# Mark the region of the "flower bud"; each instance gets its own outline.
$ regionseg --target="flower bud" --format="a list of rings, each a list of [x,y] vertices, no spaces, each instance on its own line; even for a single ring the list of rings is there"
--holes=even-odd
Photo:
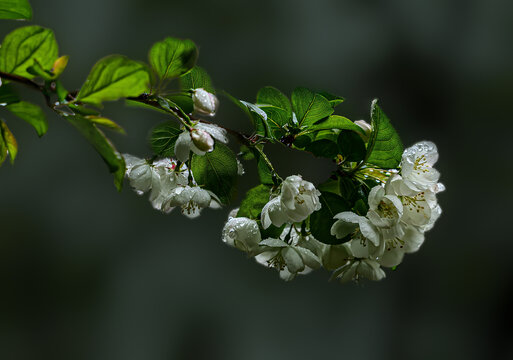
[[[251,254],[259,248],[259,244],[261,240],[261,235],[256,221],[245,217],[233,217],[228,220],[224,227],[222,239],[225,243],[238,249]]]
[[[363,130],[365,135],[361,134],[360,135],[365,142],[368,141],[369,138],[371,133],[371,126],[370,124],[363,120],[356,120],[358,121],[353,122]]]
[[[205,152],[209,152],[213,150],[214,145],[214,141],[212,137],[208,132],[201,130],[197,129],[193,129],[190,134],[193,142],[196,147],[200,150]]]
[[[198,88],[193,91],[192,98],[194,105],[194,110],[199,113],[211,116],[214,116],[218,105],[218,101],[217,97],[213,94],[207,91],[202,88]]]

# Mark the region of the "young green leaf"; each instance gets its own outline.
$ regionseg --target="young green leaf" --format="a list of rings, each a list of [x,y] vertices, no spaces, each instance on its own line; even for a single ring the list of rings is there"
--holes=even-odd
[[[17,75],[29,78],[35,77],[26,70],[33,65],[35,60],[45,69],[51,69],[58,56],[58,46],[52,30],[36,26],[27,26],[15,30],[8,34],[5,38],[0,49],[0,71]]]
[[[111,55],[100,60],[96,63],[79,92],[76,101],[101,106],[102,102],[115,100],[125,97],[135,97],[145,92],[149,89],[150,77],[147,66],[143,63],[135,61],[121,55]]]
[[[6,109],[15,115],[29,123],[36,130],[37,134],[41,137],[46,133],[48,129],[48,125],[45,114],[41,108],[37,105],[23,101],[12,103],[6,106]]]
[[[19,102],[20,100],[19,96],[14,89],[11,84],[2,84],[0,87],[0,106],[5,106],[14,103]]]
[[[192,70],[179,78],[180,83],[180,87],[182,90],[186,90],[202,88],[207,91],[211,93],[215,94],[215,90],[212,84],[212,81],[206,70],[196,65]]]
[[[107,137],[103,133],[102,131],[98,129],[94,122],[78,115],[74,116],[69,116],[63,117],[67,120],[86,138],[99,154],[107,165],[111,173],[114,173],[114,182],[116,187],[120,191],[122,187],[125,170],[125,164],[124,159]]]
[[[365,162],[385,169],[396,168],[399,164],[401,160],[403,151],[403,146],[400,138],[388,118],[377,104],[377,100],[373,100],[371,107],[372,131],[367,148],[367,152]]]
[[[297,117],[298,127],[311,125],[320,120],[329,116],[333,113],[333,109],[330,103],[326,98],[307,89],[299,87],[295,89],[292,94],[292,106]]]
[[[340,129],[341,130],[351,130],[359,133],[364,134],[363,130],[360,127],[350,120],[344,117],[337,115],[332,115],[327,119],[319,123],[310,126],[308,129],[313,131],[322,130]]]
[[[248,116],[252,123],[255,128],[255,133],[263,137],[272,136],[270,127],[267,121],[267,116],[266,112],[261,109],[257,106],[248,102],[241,100],[237,99],[228,93],[223,90],[223,94],[232,102],[236,105]]]
[[[175,78],[189,72],[195,65],[198,55],[197,49],[194,43],[190,40],[185,40],[169,37],[162,41],[155,43],[149,53],[149,59],[150,63],[155,70],[159,77],[163,80],[170,78]]]
[[[339,151],[337,143],[331,140],[327,139],[321,139],[312,142],[305,147],[305,150],[312,153],[315,157],[322,157],[332,159],[336,157]]]
[[[341,244],[345,239],[338,239],[330,234],[331,228],[335,221],[334,216],[339,213],[345,211],[349,211],[351,207],[349,203],[341,197],[331,192],[321,192],[320,200],[321,204],[321,208],[319,211],[315,211],[310,217],[310,229],[315,239],[329,245]]]
[[[235,154],[225,145],[217,141],[213,151],[202,156],[194,154],[192,158],[191,169],[197,184],[202,187],[215,193],[219,198],[223,204],[228,204],[235,194],[236,189],[235,187],[238,176],[237,174],[238,168]]]
[[[161,156],[170,157],[174,156],[174,149],[176,141],[178,137],[182,132],[176,125],[174,121],[167,121],[157,125],[157,126],[152,129],[150,137],[150,145],[154,153]]]
[[[12,165],[13,164],[16,157],[18,151],[18,147],[17,142],[14,136],[10,130],[7,126],[5,122],[0,120],[0,136],[4,139],[0,141],[3,141],[6,147],[10,157],[10,161]],[[4,156],[3,160],[0,159],[0,162],[6,159],[5,158]],[[1,158],[3,156],[1,155],[0,155]]]
[[[95,124],[96,124],[123,134],[125,134],[124,130],[120,125],[109,119],[101,116],[93,115],[88,115],[84,117]]]
[[[326,98],[330,103],[333,108],[334,108],[340,104],[344,101],[344,98],[336,95],[334,95],[325,91],[319,91],[318,94]]]
[[[0,131],[0,166],[2,165],[7,157],[8,153],[8,148],[6,143]]]
[[[26,20],[30,20],[32,17],[32,10],[28,0],[0,0],[0,19]]]
[[[261,156],[257,153],[257,170],[260,182],[263,184],[273,185],[273,178],[271,170],[267,164]]]
[[[352,162],[359,162],[364,159],[366,153],[366,149],[365,144],[362,139],[360,135],[352,131],[346,130],[341,130],[338,136],[337,141],[339,152],[344,158],[346,160]]]
[[[191,114],[194,110],[194,106],[192,98],[190,94],[171,94],[173,95],[168,95],[164,98],[176,106],[182,109],[183,112],[187,114]]]
[[[245,217],[256,220],[259,219],[261,211],[264,206],[269,200],[271,188],[269,185],[261,184],[247,191],[245,198],[241,203],[237,216],[238,217]]]
[[[337,143],[337,134],[330,130],[322,130],[310,135],[313,141],[305,146],[305,150],[310,152],[318,157],[323,157],[332,159],[338,156],[339,150]]]
[[[267,86],[259,90],[257,97],[257,104],[262,105],[267,104],[283,110],[286,118],[284,124],[292,117],[292,108],[289,99],[281,92],[277,89],[271,86]]]

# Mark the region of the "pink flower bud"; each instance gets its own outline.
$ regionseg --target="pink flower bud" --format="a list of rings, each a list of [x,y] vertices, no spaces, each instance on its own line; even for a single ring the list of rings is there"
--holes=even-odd
[[[218,101],[217,97],[213,94],[207,91],[202,88],[197,88],[199,89],[195,89],[192,95],[192,99],[194,104],[194,110],[199,113],[211,116],[214,116],[218,105]]]
[[[203,130],[195,129],[194,128],[191,132],[191,137],[194,144],[198,149],[202,151],[209,152],[213,150],[214,146],[214,141],[211,135],[207,132]]]

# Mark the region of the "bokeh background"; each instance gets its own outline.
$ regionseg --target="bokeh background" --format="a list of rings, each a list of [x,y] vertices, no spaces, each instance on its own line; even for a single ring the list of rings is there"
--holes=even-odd
[[[371,100],[377,96],[407,146],[424,139],[435,141],[441,154],[438,166],[448,190],[438,196],[444,212],[420,252],[406,257],[402,265],[382,282],[345,285],[327,281],[329,274],[323,270],[284,284],[275,273],[248,260],[239,252],[222,244],[220,234],[229,209],[204,211],[200,219],[189,220],[176,213],[166,216],[154,211],[145,198],[136,196],[127,185],[121,193],[115,191],[110,174],[96,153],[69,124],[49,112],[50,130],[41,140],[27,124],[1,112],[18,139],[20,152],[14,168],[6,163],[0,169],[0,359],[395,359],[513,359],[513,282],[511,220],[511,106],[513,94],[513,2],[497,0],[442,1],[438,0],[308,0],[252,1],[33,0],[34,23],[54,29],[62,54],[69,54],[71,60],[63,79],[68,88],[78,88],[97,59],[116,52],[144,61],[151,44],[167,36],[191,38],[201,47],[199,64],[209,71],[216,86],[251,102],[260,86],[273,85],[289,94],[296,85],[322,89],[347,97],[339,112],[353,119],[367,119]],[[120,150],[142,156],[150,153],[145,141],[150,128],[166,118],[162,115],[113,103],[106,106],[105,113],[125,127],[128,136],[110,134]],[[299,173],[318,183],[330,172],[331,163],[274,147],[270,154],[282,176]],[[248,130],[248,120],[225,100],[216,121],[239,130]],[[241,193],[256,183],[252,164],[247,164],[247,175],[241,179]],[[0,34],[4,34],[25,23],[1,21]],[[21,89],[28,98],[43,104],[38,95]]]

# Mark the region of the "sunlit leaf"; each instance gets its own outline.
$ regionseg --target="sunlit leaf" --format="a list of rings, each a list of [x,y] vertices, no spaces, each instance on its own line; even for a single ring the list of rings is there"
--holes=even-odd
[[[86,81],[78,93],[76,101],[93,104],[93,105],[100,106],[102,102],[116,100],[120,98],[135,97],[143,93],[149,89],[150,77],[147,66],[143,63],[135,61],[121,55],[112,55],[102,59],[96,63],[88,76]]]
[[[33,79],[34,75],[27,72],[28,68],[34,65],[36,59],[43,69],[51,69],[58,56],[58,46],[52,30],[36,26],[27,26],[15,30],[8,34],[5,38],[0,49],[0,71],[17,75]]]

